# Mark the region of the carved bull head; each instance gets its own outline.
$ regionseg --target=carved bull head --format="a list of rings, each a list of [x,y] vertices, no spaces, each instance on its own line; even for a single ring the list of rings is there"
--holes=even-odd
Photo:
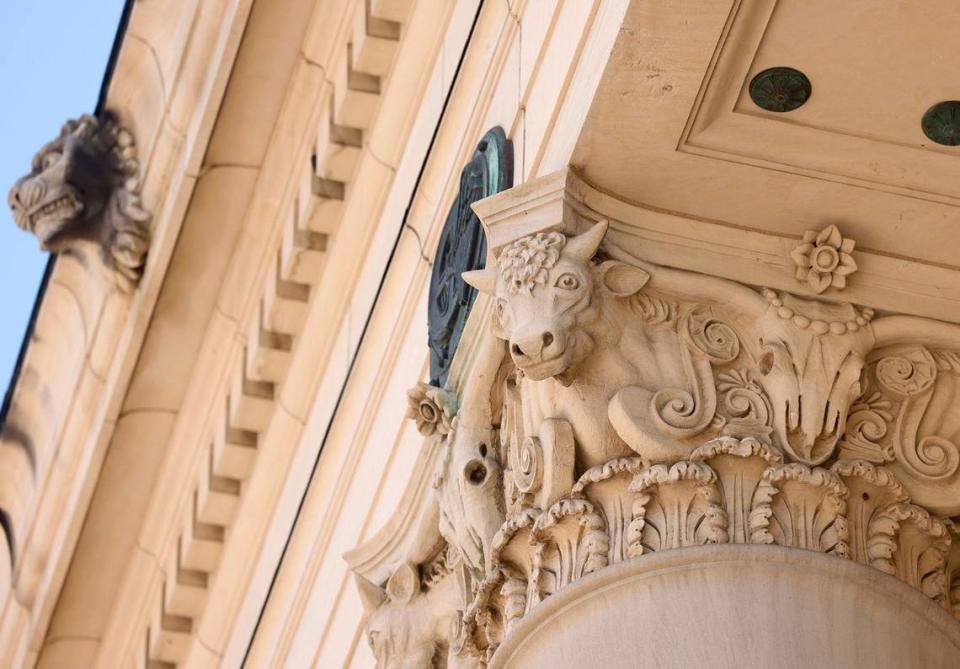
[[[517,367],[534,381],[558,376],[561,380],[593,351],[595,343],[588,327],[600,320],[599,294],[604,291],[618,297],[634,295],[650,277],[643,270],[615,261],[598,263],[591,262],[607,230],[607,222],[599,222],[580,235],[568,237],[558,232],[542,232],[519,239],[502,250],[495,268],[463,273],[466,282],[483,292],[496,297],[496,336],[508,341],[510,354]]]
[[[404,562],[389,578],[385,587],[380,587],[357,573],[355,579],[365,612],[368,642],[376,659],[378,669],[420,669],[432,667],[446,667],[450,669],[475,669],[479,666],[472,658],[458,656],[451,650],[450,637],[455,631],[470,586],[457,570],[432,586],[429,590],[423,592],[417,566]]]
[[[358,589],[367,617],[367,631],[368,641],[376,659],[378,669],[417,669],[434,666],[434,657],[440,650],[438,640],[443,638],[446,632],[439,623],[426,598],[421,592],[419,574],[413,565],[403,564],[388,581],[385,589],[359,575],[355,576]]]

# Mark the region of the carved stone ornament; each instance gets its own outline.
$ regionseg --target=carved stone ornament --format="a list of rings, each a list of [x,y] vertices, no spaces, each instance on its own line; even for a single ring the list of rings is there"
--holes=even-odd
[[[81,246],[92,244],[98,247],[105,266],[114,271],[121,288],[128,289],[135,285],[140,277],[148,247],[147,223],[151,217],[140,205],[138,173],[139,167],[134,141],[130,132],[120,126],[111,114],[99,118],[88,115],[66,122],[57,138],[44,146],[33,158],[31,172],[17,181],[9,192],[8,199],[16,225],[38,237],[41,249],[57,253],[79,252]]]
[[[770,544],[822,553],[868,565],[901,580],[960,617],[960,547],[951,516],[960,513],[960,326],[904,316],[876,317],[872,309],[813,300],[648,263],[606,239],[606,222],[581,226],[577,235],[546,228],[500,245],[495,264],[464,277],[487,297],[470,364],[457,388],[458,402],[434,399],[427,414],[443,416],[443,406],[459,406],[448,432],[435,420],[423,432],[444,435],[433,481],[439,534],[450,563],[439,575],[436,558],[420,563],[416,588],[364,583],[371,614],[368,628],[380,666],[484,666],[519,622],[541,603],[587,575],[662,551],[713,544]],[[833,228],[808,239],[801,254],[823,288],[852,271],[851,246]],[[420,403],[445,391],[422,387],[410,397]],[[828,248],[837,264],[818,258]]]
[[[456,397],[443,389],[419,382],[416,387],[408,391],[408,406],[407,417],[415,421],[418,431],[425,437],[448,434],[451,430],[456,411]]]
[[[797,267],[796,276],[798,281],[805,282],[817,293],[822,293],[831,287],[840,290],[846,286],[847,277],[858,270],[857,264],[851,255],[855,246],[855,241],[849,238],[844,238],[835,225],[831,225],[818,232],[811,230],[805,232],[803,240],[790,254]]]

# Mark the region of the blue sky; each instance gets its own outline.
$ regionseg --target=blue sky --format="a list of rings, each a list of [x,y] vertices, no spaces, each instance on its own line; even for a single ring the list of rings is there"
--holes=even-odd
[[[45,143],[55,137],[64,120],[94,111],[124,3],[120,0],[3,0],[0,4],[0,77],[3,93],[0,108],[0,185],[4,204],[0,218],[0,336],[0,389],[5,390],[14,367],[47,259],[46,255],[38,250],[36,239],[15,227],[6,203],[6,193],[15,180],[28,171],[33,154]]]

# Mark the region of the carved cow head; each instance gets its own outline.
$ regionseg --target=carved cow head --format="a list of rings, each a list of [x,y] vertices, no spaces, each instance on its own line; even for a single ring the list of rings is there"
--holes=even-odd
[[[376,659],[378,669],[420,669],[434,667],[446,667],[450,669],[474,669],[478,666],[471,658],[455,656],[450,643],[450,635],[455,632],[466,593],[470,586],[455,570],[425,592],[422,588],[417,567],[405,562],[389,578],[385,587],[381,587],[356,573],[355,579],[365,612],[368,642]]]
[[[599,222],[580,235],[568,237],[558,232],[542,232],[519,239],[502,250],[494,268],[464,273],[464,280],[479,290],[496,297],[496,335],[508,341],[510,354],[517,367],[533,380],[561,377],[580,363],[593,351],[595,343],[589,329],[601,316],[601,296],[627,297],[636,293],[650,277],[643,270],[615,261],[598,263],[591,262],[607,230],[607,222]]]
[[[378,669],[416,669],[433,666],[434,656],[439,652],[437,623],[425,597],[421,592],[419,575],[414,565],[404,564],[388,579],[386,588],[380,587],[359,574],[355,576],[358,589],[367,617],[367,631],[368,641],[376,659]]]

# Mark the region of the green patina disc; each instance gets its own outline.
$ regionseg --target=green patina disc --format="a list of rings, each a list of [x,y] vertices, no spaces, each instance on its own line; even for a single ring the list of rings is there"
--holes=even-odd
[[[761,71],[751,81],[749,87],[750,97],[756,105],[765,110],[779,113],[792,111],[805,104],[811,95],[812,89],[809,79],[801,72],[792,68],[784,67],[775,67]]]
[[[949,146],[955,146],[960,145],[960,101],[952,100],[940,102],[930,107],[923,116],[921,123],[922,130],[927,137],[938,144]]]

